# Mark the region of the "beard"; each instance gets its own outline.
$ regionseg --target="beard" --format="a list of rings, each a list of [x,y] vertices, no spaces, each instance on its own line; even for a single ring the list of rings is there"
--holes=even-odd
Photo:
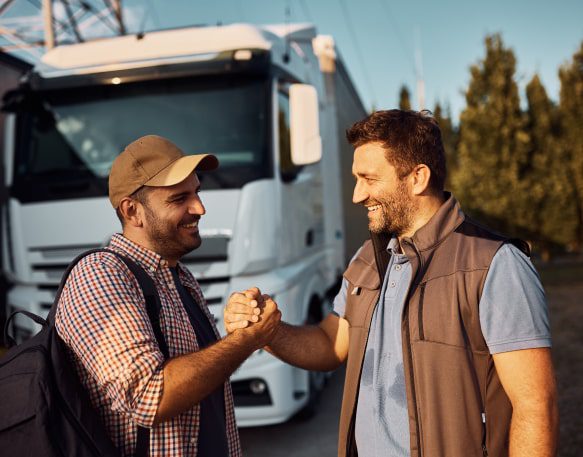
[[[170,221],[161,219],[149,208],[145,205],[145,218],[148,224],[147,235],[154,251],[164,258],[173,259],[179,259],[188,253],[200,246],[202,241],[198,232],[193,233],[186,233],[181,228]],[[200,219],[200,216],[190,216],[179,222],[179,225],[192,223]]]
[[[369,230],[373,233],[389,233],[398,237],[410,230],[413,225],[414,215],[417,208],[417,204],[409,194],[405,181],[399,181],[396,189],[392,192],[384,194],[375,200],[366,200],[365,206],[378,205],[382,207],[369,216]]]

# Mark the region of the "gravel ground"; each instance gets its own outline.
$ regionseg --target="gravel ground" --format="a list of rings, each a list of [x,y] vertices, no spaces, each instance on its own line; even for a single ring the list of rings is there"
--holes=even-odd
[[[557,377],[559,397],[560,429],[559,457],[579,457],[583,455],[583,417],[581,410],[583,403],[583,278],[576,284],[547,286],[546,290],[550,308],[553,343],[553,357]]]

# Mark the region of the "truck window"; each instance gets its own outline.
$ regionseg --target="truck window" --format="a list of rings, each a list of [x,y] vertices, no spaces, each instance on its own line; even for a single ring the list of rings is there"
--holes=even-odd
[[[251,181],[272,176],[272,166],[267,147],[269,131],[268,112],[269,86],[265,78],[240,76],[234,77],[205,77],[150,81],[123,85],[85,87],[34,94],[39,103],[29,103],[25,112],[17,116],[17,144],[12,195],[22,202],[42,201],[107,195],[107,178],[113,159],[134,139],[147,134],[156,134],[169,138],[187,153],[211,152],[219,157],[220,167],[216,172],[201,175],[203,188],[238,188]]]

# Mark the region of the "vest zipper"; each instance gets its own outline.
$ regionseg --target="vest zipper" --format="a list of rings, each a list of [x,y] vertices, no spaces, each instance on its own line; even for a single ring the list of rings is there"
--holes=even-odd
[[[409,313],[410,308],[409,301],[413,295],[409,292],[406,299],[405,305],[407,308],[404,313],[404,326],[406,334],[407,348],[407,358],[408,358],[411,389],[413,408],[414,412],[417,441],[418,457],[422,457],[421,441],[418,408],[416,396],[414,367],[413,365],[412,346]],[[413,249],[418,259],[419,265],[416,273],[411,284],[414,287],[416,283],[416,279],[422,277],[421,271],[423,270],[423,260],[417,248],[414,243],[409,242]]]
[[[411,336],[409,327],[409,323],[408,310],[405,317],[405,325],[404,325],[406,333],[407,348],[407,352],[409,367],[409,371],[411,382],[411,388],[413,408],[414,413],[415,417],[415,421],[417,440],[418,456],[422,457],[421,442],[418,411],[416,396],[415,381],[412,352]]]
[[[419,336],[420,340],[424,340],[423,314],[423,308],[425,291],[426,283],[422,283],[420,286],[420,299],[418,311],[418,316]]]
[[[481,416],[482,420],[482,432],[483,430],[482,439],[482,447],[483,457],[488,457],[488,453],[486,445],[486,413],[482,412]]]

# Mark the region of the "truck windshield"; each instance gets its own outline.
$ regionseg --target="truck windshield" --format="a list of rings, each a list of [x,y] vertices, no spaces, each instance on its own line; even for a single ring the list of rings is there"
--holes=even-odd
[[[200,175],[203,189],[224,188],[239,188],[248,182],[273,175],[268,152],[268,102],[269,86],[265,78],[237,77],[189,78],[104,86],[87,87],[34,94],[35,103],[26,103],[18,116],[17,144],[12,195],[22,202],[93,197],[107,195],[107,178],[112,162],[127,144],[143,135],[156,134],[170,139],[187,154],[209,152],[218,156],[220,164],[219,170]]]

